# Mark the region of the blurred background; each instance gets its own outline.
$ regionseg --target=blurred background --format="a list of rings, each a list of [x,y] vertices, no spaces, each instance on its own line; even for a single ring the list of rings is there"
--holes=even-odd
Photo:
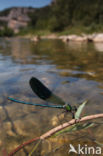
[[[42,0],[44,1],[38,0],[29,0],[31,1],[25,0],[20,1],[14,0],[16,1],[11,1],[1,0],[0,9],[0,36],[1,36],[3,32],[2,32],[4,29],[6,34],[6,29],[8,28],[13,30],[13,32],[21,34],[34,33],[34,34],[38,32],[40,35],[40,32],[43,33],[43,31],[47,34],[51,32],[62,32],[63,34],[74,33],[78,34],[83,33],[88,33],[99,32],[103,31],[103,26],[102,28],[103,22],[103,1],[101,0],[92,0],[94,1],[84,0],[85,1],[80,0],[76,1],[77,0],[67,0],[69,1],[61,0]]]

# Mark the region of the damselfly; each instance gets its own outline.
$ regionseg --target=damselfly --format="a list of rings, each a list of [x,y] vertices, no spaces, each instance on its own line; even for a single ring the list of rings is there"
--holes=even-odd
[[[54,104],[59,104],[57,105],[52,105],[40,104],[36,104],[23,101],[18,100],[10,97],[8,97],[9,100],[19,103],[31,105],[43,107],[54,108],[62,109],[66,111],[67,112],[73,113],[72,114],[72,118],[74,118],[74,115],[77,110],[76,106],[72,106],[69,104],[64,102],[61,98],[57,96],[44,85],[41,81],[34,77],[32,77],[29,82],[32,89],[35,94],[42,99],[46,101]]]

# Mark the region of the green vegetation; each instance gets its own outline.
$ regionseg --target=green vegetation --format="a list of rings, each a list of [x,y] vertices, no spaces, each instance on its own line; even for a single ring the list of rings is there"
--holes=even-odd
[[[94,24],[89,25],[91,26],[76,25],[78,26],[70,26],[64,29],[63,31],[59,32],[58,31],[58,35],[63,35],[74,34],[81,35],[83,33],[87,34],[91,34],[96,32],[99,33],[103,32],[103,26],[99,24],[98,25]]]
[[[34,28],[38,30],[39,28],[39,30],[42,29],[42,30],[45,29],[49,29],[49,24],[48,26],[51,17],[52,15],[52,9],[51,11],[52,7],[48,6],[43,8],[37,9],[33,12],[35,13],[29,13],[29,17],[31,18],[31,23],[30,21],[29,26],[34,27],[36,27]]]
[[[29,32],[34,34],[38,34],[41,30],[45,32],[55,32],[60,34],[71,34],[76,33],[74,34],[88,33],[99,32],[103,31],[103,25],[102,27],[103,21],[103,1],[101,0],[91,0],[93,1],[87,0],[67,0],[69,1],[61,0],[56,0],[56,3],[50,6],[47,6],[43,8],[37,9],[32,13],[29,14],[31,21],[29,24],[29,25],[24,34]],[[21,34],[23,31],[22,29]]]
[[[7,27],[7,22],[5,21],[0,21],[0,28],[1,26],[0,33],[0,37],[4,37],[5,36],[10,37],[14,35],[14,34],[13,30]],[[11,9],[12,8],[7,8],[9,9],[6,9],[2,11],[0,11],[0,17],[5,16],[7,16],[9,13]]]
[[[5,28],[2,30],[0,30],[0,37],[5,37],[3,36],[12,37],[14,34],[13,30],[7,27],[3,27]]]
[[[52,26],[53,31],[54,30],[63,30],[69,27],[83,27],[88,29],[92,31],[93,28],[94,30],[94,32],[97,28],[98,30],[97,25],[102,25],[103,23],[103,1],[101,0],[91,0],[93,1],[87,0],[68,0],[68,2],[64,0],[57,0],[57,2],[53,8],[55,17],[56,17],[56,22],[53,28]]]
[[[2,11],[0,11],[0,16],[7,16],[9,13],[11,9],[12,8],[7,8],[9,9],[6,9]],[[0,23],[1,25],[1,21]]]
[[[35,9],[33,10],[35,11],[28,14],[31,20],[28,25],[28,27],[20,30],[19,35],[32,34],[46,35],[54,32],[60,35],[63,34],[78,34],[85,33],[102,32],[103,30],[103,0],[91,0],[93,1],[87,0],[56,0],[56,3],[50,5],[43,8]],[[10,10],[11,9],[6,9],[5,11],[1,12],[0,11],[0,16],[5,15],[7,15]]]
[[[36,29],[32,27],[26,27],[28,28],[21,29],[19,33],[17,35],[25,36],[27,34],[31,34],[41,36],[52,34],[51,33],[49,29],[42,29],[44,30],[40,29]]]

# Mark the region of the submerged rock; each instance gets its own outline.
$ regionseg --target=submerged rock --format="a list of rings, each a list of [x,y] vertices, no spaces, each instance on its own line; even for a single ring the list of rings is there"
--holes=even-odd
[[[28,134],[26,130],[25,131],[26,128],[24,123],[22,122],[24,121],[17,120],[15,122],[14,120],[14,125],[18,134],[24,136],[25,136],[29,135],[29,131]]]
[[[17,133],[13,132],[13,130],[11,122],[5,122],[4,124],[4,128],[7,135],[10,136],[16,136],[16,134]]]
[[[0,108],[0,120],[2,121],[6,120],[7,116],[5,110],[1,105]]]
[[[53,126],[54,126],[58,124],[58,120],[57,116],[54,116],[51,121]]]
[[[61,120],[64,118],[64,114],[62,112],[60,115],[56,116],[53,117],[51,121],[53,126],[57,125],[58,123],[61,124]]]

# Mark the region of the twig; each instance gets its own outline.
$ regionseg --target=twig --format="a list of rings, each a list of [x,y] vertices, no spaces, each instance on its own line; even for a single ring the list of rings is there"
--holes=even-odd
[[[30,144],[35,141],[40,139],[40,137],[36,137],[38,138],[34,138],[28,141],[23,143],[23,144],[20,145],[11,152],[8,156],[12,156],[21,149],[25,146]]]
[[[99,118],[103,118],[103,114],[95,114],[97,115],[93,115],[82,117],[81,119],[77,120],[73,119],[70,121],[56,127],[47,132],[41,136],[40,135],[40,139],[47,139],[45,138],[49,137],[55,133],[65,128],[75,124],[78,123],[90,120]]]
[[[77,120],[73,119],[70,121],[56,127],[45,133],[39,137],[35,138],[33,138],[33,139],[28,141],[24,143],[19,146],[8,155],[8,156],[12,156],[21,149],[25,146],[31,144],[31,143],[40,139],[42,140],[47,138],[54,134],[55,133],[65,128],[75,124],[78,123],[90,120],[99,118],[103,118],[103,113],[101,114],[91,115],[80,118],[82,119]]]

